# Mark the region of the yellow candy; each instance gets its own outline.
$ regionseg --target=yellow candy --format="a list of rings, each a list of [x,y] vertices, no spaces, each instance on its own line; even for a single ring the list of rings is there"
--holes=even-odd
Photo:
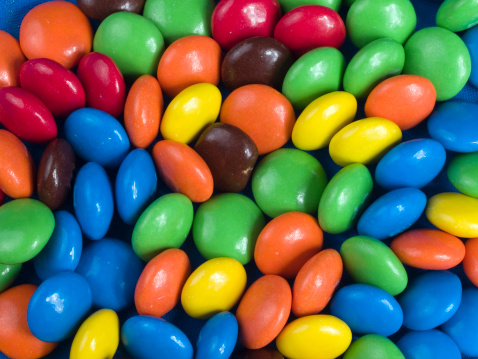
[[[354,96],[347,92],[337,91],[322,96],[310,103],[299,116],[293,128],[292,137],[293,144],[299,149],[304,150],[316,150],[327,146],[334,135],[343,127],[353,121],[357,110],[357,102]]]
[[[334,162],[340,166],[345,166],[354,163],[361,163],[365,165],[378,160],[391,148],[397,144],[402,139],[402,133],[399,127],[393,121],[378,117],[372,117],[353,122],[341,129],[332,139],[329,146],[329,152]]]
[[[459,193],[441,193],[429,198],[426,209],[426,215],[428,219],[433,225],[442,230],[458,237],[469,238],[478,237],[478,199]]]
[[[70,352],[70,359],[109,359],[113,358],[119,343],[119,320],[117,314],[113,311],[109,309],[102,309],[89,316],[82,324],[75,335]]]
[[[204,263],[195,270],[187,280],[183,288],[181,296],[181,302],[184,309],[191,317],[202,319],[207,319],[222,311],[229,311],[239,300],[245,289],[247,279],[245,270],[241,263],[234,259],[230,258],[214,258]]]
[[[220,91],[216,86],[208,83],[200,83],[189,87],[180,92],[169,104],[161,120],[160,131],[164,139],[172,140],[184,143],[189,143],[196,139],[207,126],[215,122],[219,114],[222,98]]]
[[[276,339],[276,344],[279,351],[286,357],[290,359],[332,359],[337,357],[344,353],[350,345],[352,338],[352,334],[350,328],[343,321],[336,317],[329,315],[311,315],[294,320],[285,327]]]

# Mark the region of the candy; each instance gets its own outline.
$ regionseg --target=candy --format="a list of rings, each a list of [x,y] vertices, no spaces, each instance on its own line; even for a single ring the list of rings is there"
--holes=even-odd
[[[329,47],[323,47],[312,50],[299,58],[290,68],[285,76],[282,88],[282,92],[297,110],[304,110],[312,101],[321,96],[340,89],[345,68],[345,58],[339,50]]]
[[[462,39],[467,47],[469,51],[472,66],[470,78],[469,79],[470,83],[476,87],[478,87],[478,72],[477,68],[478,58],[478,27],[475,26],[474,28],[470,29],[463,35]]]
[[[228,312],[221,312],[209,319],[200,331],[196,346],[196,359],[225,359],[230,357],[234,349],[237,340],[238,332],[238,326],[237,321],[234,315]]]
[[[196,247],[205,259],[210,259],[220,257],[228,257],[233,258],[244,265],[252,260],[257,239],[262,230],[265,225],[265,220],[263,214],[254,202],[249,198],[241,194],[229,193],[214,196],[204,203],[200,205],[195,214],[193,225],[193,237]]]
[[[341,245],[340,252],[345,267],[350,276],[357,282],[372,285],[382,289],[394,296],[402,292],[406,288],[408,281],[408,276],[406,271],[401,262],[388,246],[374,238],[363,236],[356,236],[348,239]]]
[[[187,314],[194,318],[207,319],[222,311],[228,311],[238,303],[246,287],[246,272],[243,266],[237,260],[230,258],[216,258],[207,261],[200,265],[188,278],[182,290],[181,297],[181,302],[184,309]]]
[[[161,317],[170,311],[179,303],[182,287],[191,273],[191,268],[188,256],[183,250],[173,248],[165,250],[149,261],[143,270],[136,284],[134,298],[136,309],[140,315],[145,315]]]
[[[405,357],[397,346],[389,339],[376,334],[367,334],[354,341],[344,355],[344,359],[405,359]]]
[[[468,153],[455,156],[449,164],[448,163],[447,174],[448,178],[455,188],[457,188],[460,192],[473,197],[478,197],[478,151],[473,153]]]
[[[369,199],[373,186],[373,181],[369,171],[364,165],[358,163],[346,166],[336,173],[326,186],[319,203],[318,215],[319,223],[322,229],[329,233],[342,233],[352,228],[362,213]]]
[[[170,193],[160,197],[147,207],[140,216],[134,228],[132,236],[132,245],[133,249],[138,256],[145,261],[149,261],[158,254],[168,248],[179,248],[185,241],[191,228],[193,221],[193,207],[191,202],[185,195],[174,193]]]
[[[252,177],[252,190],[255,201],[262,211],[268,216],[273,218],[278,216],[287,212],[296,211],[303,212],[313,215],[316,213],[322,193],[327,183],[327,178],[324,169],[318,160],[311,155],[305,152],[296,149],[284,148],[273,152],[262,159],[256,167]]]
[[[323,310],[330,300],[341,279],[343,268],[342,260],[339,253],[333,249],[325,249],[314,256],[305,263],[300,270],[297,275],[294,282],[292,294],[292,311],[295,316],[299,317],[316,314]]]
[[[345,26],[342,19],[337,12],[327,7],[318,5],[304,5],[291,10],[282,17],[277,24],[274,31],[274,38],[282,42],[298,57],[303,55],[309,51],[321,47],[325,47],[340,48],[345,40],[346,33]]]
[[[476,286],[478,286],[478,238],[469,239],[465,242],[466,252],[463,261],[463,268],[466,275],[469,280]]]
[[[261,349],[252,350],[250,349],[243,349],[234,353],[231,357],[231,359],[284,359],[284,358],[278,351],[268,348],[263,348]]]
[[[300,212],[287,212],[275,218],[266,225],[259,235],[254,252],[254,256],[255,262],[260,271],[265,274],[274,274],[291,279],[295,277],[303,265],[318,252],[322,249],[323,239],[323,234],[316,219],[310,215]]]
[[[274,340],[284,327],[287,322],[291,308],[292,295],[290,287],[286,280],[281,277],[274,275],[265,275],[257,280],[248,288],[240,302],[236,314],[239,327],[239,340],[246,348],[253,349],[258,349],[265,346]]]
[[[82,323],[75,336],[71,347],[70,354],[70,359],[81,359],[85,358],[97,359],[113,357],[117,349],[119,342],[119,320],[117,315],[114,311],[107,309],[101,309],[91,315]]]
[[[20,272],[22,267],[21,263],[17,264],[0,264],[0,293],[8,289],[18,276]]]
[[[26,60],[25,56],[24,56],[19,43],[15,38],[8,33],[0,29],[0,46],[3,50],[0,59],[0,88],[19,85],[19,74],[21,66]]]
[[[443,28],[437,27],[428,27],[420,30],[413,34],[407,42],[405,46],[405,65],[403,71],[404,74],[412,74],[422,76],[429,79],[433,84],[436,90],[437,97],[437,101],[443,101],[448,100],[455,96],[465,85],[469,78],[471,69],[470,56],[466,47],[462,40],[455,34]]]
[[[278,350],[285,356],[291,358],[298,358],[311,359],[315,358],[332,359],[337,357],[344,353],[351,343],[352,338],[352,334],[349,327],[340,319],[330,315],[313,315],[300,318],[293,321],[286,326],[277,338],[276,342]]]
[[[45,246],[49,240],[53,232],[55,224],[55,220],[51,211],[42,203],[33,199],[16,199],[5,204],[0,207],[0,241],[2,245],[0,248],[0,263],[5,264],[15,264],[25,262],[35,257]]]
[[[292,133],[292,142],[298,149],[305,150],[316,150],[327,146],[334,135],[343,127],[353,121],[357,110],[357,102],[354,96],[346,92],[340,91],[336,91],[323,95],[313,101],[302,111],[295,124]]]
[[[403,313],[400,305],[391,294],[381,289],[367,284],[353,284],[340,288],[331,300],[330,309],[331,315],[338,317],[346,323],[354,334],[378,334],[386,337],[395,333],[399,330],[402,325],[403,319]]]
[[[122,220],[126,223],[131,225],[135,224],[138,218],[147,206],[153,201],[157,185],[157,177],[154,163],[149,153],[142,149],[135,149],[128,154],[120,166],[117,173],[115,183],[115,197],[117,210]]]
[[[144,6],[145,0],[115,0],[106,2],[101,0],[77,0],[79,7],[84,14],[90,18],[98,21],[102,21],[108,16],[115,12],[126,11],[136,13],[140,13]]]
[[[121,329],[121,339],[128,352],[136,358],[147,359],[153,359],[159,356],[170,356],[179,359],[193,359],[193,349],[191,344],[186,335],[178,328],[165,320],[152,317],[142,316],[131,316],[123,325]]]
[[[72,272],[62,272],[42,282],[33,294],[28,304],[27,317],[28,327],[35,336],[41,340],[49,342],[55,342],[63,340],[74,334],[77,326],[90,309],[92,302],[92,294],[87,281],[79,274]]]
[[[346,22],[347,32],[352,42],[356,47],[361,48],[373,41],[380,38],[390,38],[397,41],[402,44],[406,41],[415,29],[417,22],[417,17],[413,6],[411,2],[406,0],[358,0],[353,2],[347,14]]]
[[[266,85],[254,84],[243,86],[233,91],[225,100],[222,105],[220,113],[220,122],[233,125],[238,127],[251,137],[257,147],[259,155],[265,154],[280,148],[290,139],[295,120],[295,115],[292,105],[286,97],[276,90]]]
[[[74,73],[55,61],[43,58],[26,61],[20,68],[20,83],[22,88],[31,92],[43,102],[55,117],[65,118],[74,111],[85,106],[85,91],[80,81]]]
[[[206,83],[200,83],[188,87],[180,92],[169,104],[164,113],[160,126],[160,132],[165,140],[173,140],[179,142],[188,144],[195,140],[205,128],[215,122],[219,114],[222,97],[218,88],[212,84]]]
[[[22,20],[20,30],[20,45],[24,54],[28,59],[41,58],[47,58],[58,62],[68,69],[77,66],[83,56],[90,52],[92,46],[93,34],[92,28],[87,18],[76,5],[63,1],[54,1],[40,4],[31,9]]]
[[[407,358],[414,359],[461,359],[462,356],[456,344],[449,336],[438,330],[430,330],[426,331],[410,331],[400,338],[396,343],[398,347]]]
[[[312,4],[325,6],[330,8],[337,12],[338,12],[340,7],[341,3],[342,0],[278,0],[284,13],[288,12],[295,8],[299,6]]]
[[[472,27],[478,24],[478,9],[475,3],[469,0],[447,0],[441,4],[436,15],[436,25],[442,27],[454,32],[462,31]]]

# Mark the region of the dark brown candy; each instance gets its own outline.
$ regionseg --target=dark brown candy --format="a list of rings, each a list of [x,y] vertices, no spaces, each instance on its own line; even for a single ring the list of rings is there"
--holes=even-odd
[[[72,148],[66,140],[58,138],[50,142],[43,154],[39,164],[37,180],[37,191],[40,200],[52,210],[56,210],[64,204],[69,194],[72,180],[72,175],[75,165],[75,156]]]
[[[276,39],[267,37],[254,37],[245,40],[233,47],[226,55],[223,61],[221,71],[222,79],[224,84],[229,91],[248,84],[262,84],[270,86],[280,91],[285,76],[288,70],[294,62],[291,52],[286,46]]]
[[[140,13],[144,6],[145,0],[78,0],[77,2],[79,7],[84,14],[88,17],[98,21],[102,21],[108,16],[116,12],[125,11],[135,13]]]
[[[196,144],[195,149],[200,156],[204,159],[211,171],[213,177],[215,189],[225,192],[238,192],[244,189],[248,181],[258,157],[258,151],[256,146],[252,139],[244,132],[240,129],[232,125],[221,123],[215,123],[207,128],[201,135]]]
[[[235,353],[231,356],[231,359],[284,359],[284,358],[278,351],[268,348],[264,348],[262,349],[255,350],[245,349],[241,350]]]

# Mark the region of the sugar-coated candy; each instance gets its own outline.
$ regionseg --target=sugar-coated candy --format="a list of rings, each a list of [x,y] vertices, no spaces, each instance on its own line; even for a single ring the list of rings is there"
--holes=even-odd
[[[235,316],[229,312],[221,312],[209,319],[202,328],[199,334],[196,346],[196,359],[226,359],[230,357],[236,344],[238,333],[238,325]]]
[[[470,76],[469,81],[473,86],[478,87],[478,26],[474,26],[474,27],[466,31],[462,38],[464,42],[468,49],[470,55],[472,67]]]
[[[1,264],[0,262],[0,293],[8,289],[18,276],[20,272],[22,267],[22,263],[16,264]]]
[[[142,11],[145,1],[146,0],[114,0],[110,1],[94,0],[77,0],[78,5],[81,10],[86,16],[97,21],[102,21],[108,16],[115,12],[126,11],[135,13],[139,13]]]
[[[267,347],[260,349],[244,349],[237,351],[232,354],[231,359],[284,359],[284,357],[276,350]]]
[[[455,342],[447,335],[441,331],[436,329],[421,331],[409,331],[399,339],[396,343],[398,347],[407,358],[414,359],[461,359],[462,356]]]
[[[463,268],[465,273],[467,277],[474,285],[478,287],[478,238],[470,238],[465,243],[466,251],[465,256],[463,260]]]
[[[344,355],[344,359],[405,359],[405,357],[397,346],[389,339],[383,336],[376,334],[367,334],[354,341]]]
[[[19,43],[12,35],[0,29],[0,46],[3,50],[0,56],[0,88],[13,86],[17,86],[20,84],[19,79],[19,74],[21,66],[26,60],[25,56],[24,56]]]
[[[331,8],[338,13],[342,0],[278,0],[284,13],[286,13],[299,6],[308,5],[319,5]]]
[[[471,153],[468,153],[456,155],[448,164],[447,173],[448,178],[455,188],[466,195],[478,198],[478,152]]]
[[[436,15],[436,25],[442,27],[454,32],[459,32],[473,27],[478,24],[478,5],[471,0],[445,0],[440,6]]]

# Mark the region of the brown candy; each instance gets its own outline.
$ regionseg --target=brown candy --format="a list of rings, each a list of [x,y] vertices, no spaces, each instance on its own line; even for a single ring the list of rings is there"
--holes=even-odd
[[[232,125],[221,123],[215,123],[207,128],[201,135],[196,144],[195,149],[208,165],[211,171],[214,181],[215,189],[225,192],[238,192],[244,189],[249,179],[258,156],[258,151],[256,146],[252,139],[244,132],[240,129]]]
[[[222,79],[224,84],[229,91],[232,91],[239,87],[249,84],[262,84],[270,86],[280,91],[285,76],[288,70],[294,62],[291,52],[286,46],[276,39],[267,37],[254,37],[245,40],[233,47],[226,55],[223,61],[221,71]]]
[[[98,21],[102,21],[108,16],[116,12],[125,11],[135,13],[140,13],[144,6],[145,0],[78,0],[78,5],[82,12],[88,17]]]
[[[284,359],[284,358],[278,351],[268,348],[264,348],[262,349],[254,350],[244,349],[237,352],[232,355],[231,359]]]

